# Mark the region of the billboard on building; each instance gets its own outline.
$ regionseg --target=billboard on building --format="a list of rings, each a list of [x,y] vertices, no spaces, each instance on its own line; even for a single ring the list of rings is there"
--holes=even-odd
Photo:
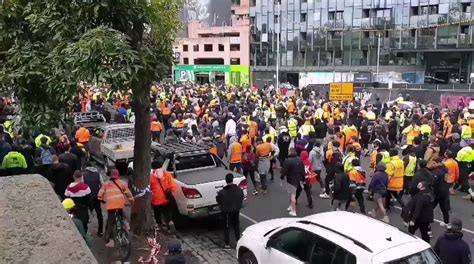
[[[231,26],[231,0],[187,0],[184,8],[182,16],[185,21],[196,20],[207,26]]]

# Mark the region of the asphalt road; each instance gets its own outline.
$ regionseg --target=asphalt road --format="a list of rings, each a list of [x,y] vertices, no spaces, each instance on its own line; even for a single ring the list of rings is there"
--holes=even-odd
[[[289,204],[289,196],[284,185],[276,174],[274,182],[269,181],[269,191],[265,195],[260,193],[255,196],[249,195],[248,200],[247,206],[241,210],[241,225],[242,230],[255,223],[277,218],[285,217],[289,217],[286,209]],[[474,204],[460,197],[465,194],[458,193],[450,197],[452,210],[450,217],[455,217],[463,220],[463,228],[464,238],[469,244],[472,252],[474,252]],[[313,185],[313,209],[308,208],[306,195],[303,191],[298,200],[297,211],[298,217],[303,217],[314,214],[331,210],[330,203],[330,199],[322,199],[318,197],[321,191],[319,184]],[[442,222],[442,213],[438,206],[435,210],[435,222],[431,225],[433,234],[431,243],[433,246],[436,240],[446,229],[440,226],[439,222]],[[404,226],[400,215],[401,211],[399,205],[395,202],[395,208],[388,212],[390,220],[390,224],[404,231],[408,231],[408,228]],[[367,200],[365,195],[365,203],[367,211],[371,210],[374,206],[373,202]],[[362,164],[364,168],[368,168],[368,159],[362,158]],[[349,211],[359,212],[359,208],[356,202],[356,207],[350,207]],[[249,194],[250,194],[254,187],[249,182]],[[405,196],[403,201],[407,202],[410,198]],[[420,236],[419,231],[415,235]],[[323,171],[323,177],[325,176]]]

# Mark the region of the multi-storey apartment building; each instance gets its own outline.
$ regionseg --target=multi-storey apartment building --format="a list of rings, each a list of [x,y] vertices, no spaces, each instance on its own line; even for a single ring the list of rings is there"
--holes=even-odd
[[[472,66],[474,61],[472,0],[250,0],[251,46],[250,62],[254,77],[258,80],[275,81],[277,54],[280,54],[280,63],[279,76],[282,83],[288,81],[296,85],[303,86],[308,83],[323,83],[347,81],[366,82],[449,83],[461,83],[474,81],[474,70]],[[279,53],[277,46],[279,36],[280,47]]]

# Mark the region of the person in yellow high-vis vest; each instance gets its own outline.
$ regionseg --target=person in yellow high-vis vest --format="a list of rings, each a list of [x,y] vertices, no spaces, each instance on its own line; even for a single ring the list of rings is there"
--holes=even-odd
[[[403,160],[405,169],[404,172],[404,190],[405,194],[408,194],[411,187],[412,180],[416,170],[417,164],[417,158],[414,152],[409,149],[406,149],[404,155]]]
[[[390,162],[387,166],[387,171],[386,171],[389,176],[389,182],[387,190],[388,190],[385,202],[385,206],[388,211],[390,209],[391,201],[392,196],[398,201],[402,208],[406,207],[402,199],[402,194],[404,182],[404,176],[405,172],[404,165],[403,161],[399,158],[398,154],[398,150],[394,149],[389,150],[390,158]]]

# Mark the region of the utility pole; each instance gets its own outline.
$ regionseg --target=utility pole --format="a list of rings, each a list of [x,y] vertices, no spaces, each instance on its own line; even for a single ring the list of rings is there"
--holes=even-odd
[[[279,93],[279,74],[280,56],[280,45],[281,23],[280,8],[280,4],[277,3],[278,24],[277,41],[277,52],[276,71],[276,89]]]
[[[377,56],[376,73],[377,79],[377,83],[379,80],[379,74],[380,58],[380,53],[381,39],[381,35],[379,31],[378,34],[378,41]]]

